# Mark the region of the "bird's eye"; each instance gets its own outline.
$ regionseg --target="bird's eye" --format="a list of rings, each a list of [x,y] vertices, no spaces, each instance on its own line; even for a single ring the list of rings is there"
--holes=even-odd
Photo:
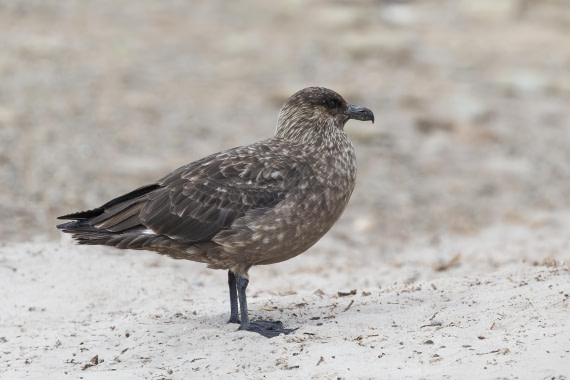
[[[334,99],[331,99],[326,102],[327,107],[333,109],[337,107],[338,105],[338,101]]]

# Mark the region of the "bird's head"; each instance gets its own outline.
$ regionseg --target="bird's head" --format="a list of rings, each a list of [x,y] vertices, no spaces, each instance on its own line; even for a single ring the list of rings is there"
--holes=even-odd
[[[276,132],[276,136],[291,139],[299,139],[304,140],[304,136],[323,133],[324,129],[328,129],[332,128],[342,130],[349,119],[374,122],[374,116],[371,110],[367,108],[349,104],[340,95],[334,91],[323,87],[308,87],[292,95],[284,104],[279,114]]]

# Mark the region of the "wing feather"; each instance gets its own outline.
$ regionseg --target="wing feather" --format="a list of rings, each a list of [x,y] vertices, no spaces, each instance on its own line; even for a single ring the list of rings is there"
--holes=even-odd
[[[281,157],[265,147],[263,141],[249,146],[231,149],[208,157],[177,169],[154,184],[143,187],[115,199],[96,209],[97,213],[87,214],[93,218],[76,223],[92,229],[95,228],[115,233],[123,233],[138,230],[152,230],[154,234],[161,235],[186,243],[207,242],[221,231],[230,228],[234,222],[251,210],[267,210],[284,200],[292,184],[287,178],[294,178],[296,174],[308,175],[307,170],[311,170],[310,165],[304,164],[300,158],[302,153],[287,146],[288,154]],[[280,144],[273,144],[278,149]],[[295,164],[291,164],[292,157]]]

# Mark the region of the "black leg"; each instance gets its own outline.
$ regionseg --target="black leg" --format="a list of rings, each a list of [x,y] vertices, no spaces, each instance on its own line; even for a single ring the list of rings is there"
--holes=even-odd
[[[277,336],[281,334],[289,334],[297,329],[285,329],[280,321],[264,321],[262,320],[250,322],[248,315],[248,310],[246,296],[246,289],[249,282],[248,279],[244,278],[238,274],[236,277],[237,291],[239,299],[241,316],[240,330],[255,332],[265,337],[269,338]]]
[[[244,325],[249,325],[248,309],[247,305],[246,292],[247,285],[248,287],[249,280],[238,275],[237,276],[237,291],[239,298],[241,318],[241,324],[240,329],[243,329]]]
[[[230,270],[228,270],[228,283],[229,287],[230,303],[231,311],[230,318],[227,323],[240,323],[240,320],[238,316],[238,301],[237,297],[236,278],[234,273]]]

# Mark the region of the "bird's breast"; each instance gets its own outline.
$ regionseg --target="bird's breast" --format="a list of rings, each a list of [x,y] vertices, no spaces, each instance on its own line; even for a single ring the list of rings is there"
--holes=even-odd
[[[356,176],[356,159],[351,145],[345,151],[337,152],[333,155],[324,155],[314,163],[314,171],[315,175],[300,182],[297,188],[288,195],[275,209],[270,211],[266,217],[256,221],[251,225],[254,239],[262,243],[259,248],[261,254],[258,264],[281,261],[300,254],[316,243],[334,224],[340,217],[347,205],[354,188]],[[265,251],[269,248],[274,249],[272,253]]]
[[[303,252],[312,246],[331,228],[341,215],[347,205],[355,185],[356,175],[356,159],[351,142],[347,138],[335,144],[331,149],[321,146],[319,151],[305,153],[304,157],[296,157],[297,162],[303,162],[303,175],[296,175],[294,181],[286,185],[287,189],[285,198],[271,208],[251,210],[233,224],[231,230],[222,232],[214,238],[215,242],[223,246],[225,251],[231,254],[233,258],[247,265],[269,264],[286,260]]]

